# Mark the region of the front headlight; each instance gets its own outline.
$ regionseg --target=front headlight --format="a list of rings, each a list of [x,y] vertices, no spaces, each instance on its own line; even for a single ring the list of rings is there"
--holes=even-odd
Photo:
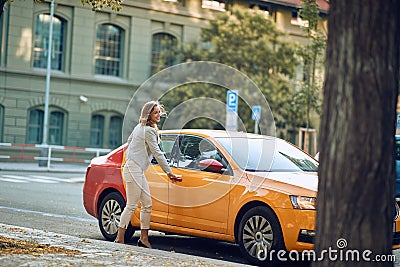
[[[294,209],[298,209],[315,210],[316,208],[316,199],[315,197],[297,196],[290,196],[290,199]]]

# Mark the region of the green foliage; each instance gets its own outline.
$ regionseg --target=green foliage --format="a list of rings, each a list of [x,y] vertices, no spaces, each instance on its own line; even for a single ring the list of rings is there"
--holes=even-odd
[[[308,43],[305,45],[298,48],[297,53],[303,64],[303,80],[299,82],[300,88],[298,92],[293,99],[292,106],[293,113],[297,115],[296,118],[300,125],[308,128],[313,126],[310,118],[312,111],[320,115],[321,103],[321,94],[323,77],[318,77],[318,72],[321,72],[324,61],[324,54],[326,47],[326,36],[318,29],[319,11],[316,0],[303,0],[303,5],[300,11],[300,17],[304,20],[308,21],[308,27],[303,27]]]
[[[185,84],[176,88],[169,93],[160,100],[166,108],[167,110],[171,110],[172,107],[175,107],[184,102],[193,99],[193,95],[200,99],[203,98],[210,98],[221,101],[222,103],[226,103],[226,89],[220,86],[212,84],[200,83],[193,83],[191,84]],[[190,128],[219,129],[223,129],[222,124],[226,122],[224,122],[213,120],[206,118],[205,110],[213,110],[213,103],[208,101],[204,101],[201,106],[197,105],[191,105],[190,109],[186,109],[185,117],[193,119],[186,122],[185,125],[182,125],[183,128]]]
[[[309,25],[306,28],[307,32],[308,31],[312,29],[317,29],[318,22],[319,18],[319,9],[316,0],[302,0],[303,4],[301,9],[300,10],[299,14],[302,19],[308,21]]]
[[[286,120],[292,117],[290,105],[292,101],[294,93],[293,81],[297,62],[295,53],[296,49],[295,45],[284,41],[284,33],[278,30],[274,22],[267,18],[263,14],[237,9],[229,13],[222,14],[215,20],[211,21],[209,26],[201,31],[201,42],[186,43],[176,46],[173,51],[166,51],[160,55],[160,63],[163,67],[172,56],[180,62],[197,61],[211,61],[225,64],[242,72],[252,79],[265,96],[275,117],[276,123],[284,133],[293,122]],[[177,103],[200,96],[199,91],[193,90],[178,91],[174,89],[164,96],[161,101],[166,104],[167,109]],[[251,118],[251,109],[243,103],[239,103],[238,114],[242,119],[248,131],[253,131],[254,122]],[[216,98],[224,103],[226,102],[226,89],[215,97],[213,93],[213,87],[207,89],[207,96]],[[210,125],[196,125],[202,128],[210,127]]]
[[[105,7],[110,7],[112,10],[119,11],[122,9],[121,3],[122,5],[123,0],[81,0],[82,4],[83,5],[88,4],[92,6],[92,10],[94,11],[103,9]]]
[[[88,4],[92,6],[92,10],[95,11],[100,10],[106,7],[110,7],[112,10],[119,11],[122,9],[122,4],[123,0],[81,0],[82,4],[83,5]],[[10,3],[14,1],[12,0],[1,0],[0,3],[0,7],[2,7],[4,4],[6,2]],[[41,0],[32,0],[37,3],[43,1]],[[2,8],[0,10],[0,15],[2,14],[3,10]]]

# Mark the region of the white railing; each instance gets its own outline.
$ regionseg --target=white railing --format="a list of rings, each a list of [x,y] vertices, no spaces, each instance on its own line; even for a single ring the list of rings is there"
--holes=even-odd
[[[22,144],[4,143],[0,143],[0,159],[20,160],[41,161],[45,161],[48,169],[50,168],[52,161],[58,162],[79,163],[89,163],[91,159],[107,153],[111,151],[111,149],[97,148],[88,148],[65,146],[52,145],[32,144]],[[55,153],[62,154],[62,157],[55,157],[53,156]],[[63,157],[68,155],[71,154],[70,157]],[[6,147],[2,149],[1,147]]]

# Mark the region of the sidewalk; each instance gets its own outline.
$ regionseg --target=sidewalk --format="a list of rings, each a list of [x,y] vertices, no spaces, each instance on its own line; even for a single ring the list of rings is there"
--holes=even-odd
[[[18,254],[6,255],[2,252],[2,248],[0,245],[0,266],[211,266],[248,266],[241,264],[233,263],[183,254],[153,249],[148,249],[130,245],[126,245],[91,239],[82,239],[82,238],[27,228],[3,224],[0,223],[0,236],[44,244],[48,244],[52,246],[61,247],[75,252],[76,253],[53,254],[41,254],[37,255],[25,254]]]
[[[18,171],[41,172],[62,172],[69,173],[67,172],[74,173],[85,173],[86,169],[89,164],[87,163],[51,163],[50,168],[46,167],[39,166],[37,162],[29,162],[25,161],[15,162],[8,162],[2,161],[4,162],[0,162],[0,171]]]

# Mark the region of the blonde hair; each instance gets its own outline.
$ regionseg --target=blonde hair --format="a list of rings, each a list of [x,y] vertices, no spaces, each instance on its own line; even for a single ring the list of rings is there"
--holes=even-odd
[[[160,108],[162,116],[163,115],[165,114],[165,110],[163,106],[157,101],[150,101],[146,103],[145,103],[143,107],[142,108],[140,117],[139,122],[141,124],[144,126],[146,125],[158,129],[156,122],[153,122],[150,117],[151,112],[153,111],[156,106],[157,106]]]

